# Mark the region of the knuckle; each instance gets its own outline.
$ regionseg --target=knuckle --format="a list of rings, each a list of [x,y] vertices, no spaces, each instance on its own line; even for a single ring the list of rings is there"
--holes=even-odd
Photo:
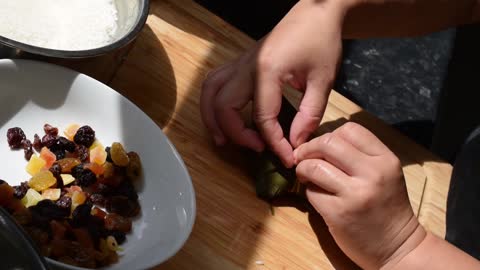
[[[263,72],[272,70],[274,65],[273,60],[269,55],[268,53],[261,53],[258,55],[257,62],[257,70]]]
[[[346,122],[340,129],[341,132],[345,134],[354,134],[358,133],[359,128],[360,128],[359,124],[352,122]]]

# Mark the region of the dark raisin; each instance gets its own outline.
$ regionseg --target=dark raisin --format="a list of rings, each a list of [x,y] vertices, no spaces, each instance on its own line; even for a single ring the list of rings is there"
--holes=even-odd
[[[28,162],[33,154],[33,150],[31,141],[27,139],[26,139],[22,141],[22,145],[24,150],[24,157]]]
[[[54,163],[49,169],[50,172],[55,176],[60,176],[62,171],[62,170],[61,166],[58,163]]]
[[[64,137],[59,137],[58,142],[61,146],[62,144],[63,149],[71,153],[75,152],[75,143],[71,141]]]
[[[56,205],[64,209],[66,209],[70,210],[72,203],[72,199],[70,197],[66,196],[62,196],[59,200],[56,201]]]
[[[104,207],[105,205],[105,198],[102,194],[98,193],[94,193],[89,196],[88,201],[92,204],[97,205],[101,207]]]
[[[7,134],[7,140],[9,145],[11,149],[18,149],[22,148],[22,141],[27,138],[26,137],[22,129],[18,127],[16,127],[8,129]]]
[[[83,162],[87,162],[89,159],[89,150],[86,146],[82,145],[76,145],[75,150],[76,155],[77,153],[78,159],[79,159]]]
[[[105,149],[105,150],[107,154],[106,162],[107,161],[113,163],[111,156],[110,149],[111,151],[111,147],[107,146]]]
[[[108,236],[107,231],[104,227],[104,220],[94,216],[91,216],[88,220],[87,225],[86,223],[86,228],[90,234],[91,237],[94,243],[94,245],[98,247],[99,242],[100,238],[105,238]]]
[[[89,126],[81,126],[77,131],[74,137],[74,142],[78,144],[83,145],[87,147],[90,147],[93,143],[95,139],[95,131]]]
[[[62,188],[63,186],[63,180],[61,177],[61,171],[62,171],[61,167],[58,163],[54,163],[49,169],[49,170],[53,175],[55,177],[57,181],[56,186],[58,188]]]
[[[56,160],[60,160],[65,158],[66,157],[66,153],[65,150],[57,149],[58,150],[54,150],[53,153],[55,154],[56,158]]]
[[[129,198],[131,200],[136,200],[138,199],[138,195],[133,185],[130,181],[124,181],[120,183],[120,184],[115,190],[115,194],[125,196]]]
[[[1,185],[6,183],[7,182],[1,179],[0,180],[0,185]]]
[[[62,219],[68,217],[70,213],[70,210],[59,206],[54,202],[50,200],[43,200],[39,202],[38,201],[37,205],[29,207],[30,211],[39,215],[48,219]]]
[[[97,179],[95,173],[94,173],[89,169],[83,168],[83,165],[79,165],[75,166],[72,170],[71,174],[76,180],[80,186],[85,187],[89,186],[95,183]]]
[[[58,135],[58,128],[52,126],[48,124],[45,124],[44,126],[44,130],[45,134],[51,135],[55,137]]]
[[[72,221],[74,226],[84,226],[88,223],[90,218],[92,217],[90,213],[91,211],[92,206],[89,204],[81,204],[76,207],[72,214]]]
[[[103,183],[98,183],[96,187],[98,193],[103,194],[101,195],[107,196],[113,193],[113,188],[108,185],[107,185]]]
[[[124,243],[126,239],[126,235],[125,233],[120,231],[115,231],[109,231],[108,234],[114,237],[118,244],[120,245]]]
[[[48,148],[51,148],[56,142],[56,136],[50,135],[51,134],[47,134],[43,136],[41,142],[43,147],[44,146]]]
[[[26,194],[29,188],[28,183],[28,182],[24,181],[26,182],[22,182],[19,186],[15,186],[13,187],[14,191],[14,196],[18,199],[22,199]]]
[[[35,134],[34,137],[33,148],[38,152],[40,152],[42,147],[43,147],[41,140],[38,134]]]
[[[118,214],[124,217],[131,217],[135,216],[139,213],[140,207],[138,203],[138,201],[133,201],[124,196],[115,196],[108,198],[106,201],[106,210],[109,212]]]

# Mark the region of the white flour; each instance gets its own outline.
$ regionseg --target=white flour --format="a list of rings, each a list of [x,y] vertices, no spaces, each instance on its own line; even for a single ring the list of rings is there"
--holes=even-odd
[[[117,26],[117,10],[115,6],[114,0],[0,0],[0,35],[7,38],[28,44],[46,48],[65,50],[81,50],[97,48],[109,44],[113,39]]]

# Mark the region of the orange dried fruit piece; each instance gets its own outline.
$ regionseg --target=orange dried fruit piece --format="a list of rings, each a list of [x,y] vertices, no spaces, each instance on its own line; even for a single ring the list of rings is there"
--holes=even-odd
[[[100,144],[93,148],[91,148],[89,156],[90,162],[91,163],[95,163],[99,165],[103,165],[106,161],[107,157],[107,153],[102,145]]]
[[[48,199],[54,201],[58,200],[60,198],[61,194],[61,190],[57,188],[52,188],[54,189],[47,189],[42,192],[42,196],[44,199]]]
[[[29,180],[28,185],[31,189],[32,188],[37,191],[42,191],[47,189],[51,187],[56,184],[56,179],[50,171],[46,170],[42,171],[41,171],[36,174]]]
[[[75,210],[76,207],[84,203],[86,203],[85,202],[87,198],[85,193],[81,191],[73,191],[72,196],[72,204],[71,209],[72,211]]]
[[[46,164],[45,163],[45,168],[48,169],[53,165],[56,160],[56,155],[52,152],[46,147],[43,147],[41,150],[40,154],[40,158],[44,160],[45,160]]]
[[[46,165],[46,161],[36,155],[32,155],[32,156],[26,167],[26,171],[32,176],[33,176],[40,172],[45,166]]]
[[[81,164],[81,162],[79,159],[75,158],[65,158],[57,161],[57,164],[59,164],[61,168],[61,173],[66,174],[72,173],[71,172],[72,168],[76,166]]]
[[[110,152],[113,163],[118,166],[124,167],[128,165],[129,163],[129,158],[122,144],[117,142],[114,142],[111,147]]]
[[[73,141],[74,137],[76,133],[80,127],[80,125],[76,124],[72,124],[68,125],[64,132],[65,137],[71,141]]]
[[[84,168],[89,169],[96,175],[98,176],[103,174],[105,169],[104,168],[103,166],[96,163],[89,163],[84,165]]]

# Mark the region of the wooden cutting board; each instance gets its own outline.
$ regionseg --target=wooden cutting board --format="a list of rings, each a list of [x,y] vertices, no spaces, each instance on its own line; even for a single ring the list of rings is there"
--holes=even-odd
[[[220,148],[215,147],[200,118],[199,99],[201,85],[208,71],[236,57],[254,44],[253,40],[190,0],[153,0],[147,24],[134,44],[122,51],[100,59],[74,64],[68,61],[61,64],[81,70],[105,82],[134,102],[158,124],[174,144],[184,160],[192,177],[197,197],[197,218],[191,237],[177,255],[156,269],[356,269],[355,265],[336,246],[323,221],[317,214],[305,212],[292,201],[286,201],[284,206],[276,207],[274,216],[268,204],[256,198],[251,176],[248,156],[244,150],[231,146]],[[332,91],[325,115],[317,134],[332,130],[348,120],[356,121],[367,127],[383,140],[401,159],[412,206],[422,223],[439,236],[444,235],[445,197],[451,171],[451,167],[336,92]],[[297,105],[302,94],[296,92],[287,92],[287,98]]]

